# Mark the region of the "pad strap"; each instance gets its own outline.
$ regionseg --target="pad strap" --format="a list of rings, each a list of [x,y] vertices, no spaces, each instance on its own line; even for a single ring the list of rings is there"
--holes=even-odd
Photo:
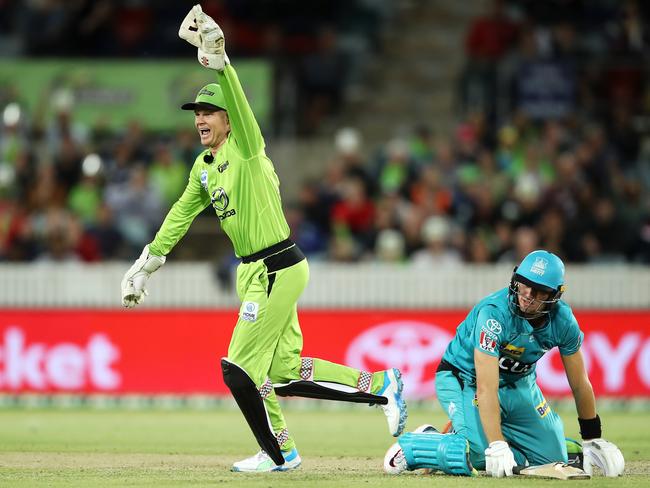
[[[409,470],[427,468],[439,470],[446,474],[472,476],[474,471],[469,458],[469,444],[466,438],[458,434],[422,433],[413,433],[409,432],[399,437],[398,442],[403,451]]]
[[[321,383],[312,381],[299,381],[293,381],[288,384],[274,385],[275,395],[282,396],[293,396],[320,399],[359,403],[376,404],[384,405],[388,403],[388,399],[385,396],[372,394],[359,391],[353,388],[328,382]]]

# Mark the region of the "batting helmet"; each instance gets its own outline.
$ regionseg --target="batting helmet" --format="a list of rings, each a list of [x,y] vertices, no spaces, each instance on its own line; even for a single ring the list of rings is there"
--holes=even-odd
[[[536,290],[550,293],[549,299],[541,301],[546,305],[543,310],[539,310],[536,316],[549,313],[560,298],[565,289],[564,276],[565,267],[561,259],[554,254],[544,250],[536,250],[527,255],[522,261],[519,266],[515,267],[510,283],[509,294],[511,310],[517,315],[529,318],[536,318],[524,314],[520,309],[518,299],[519,293],[518,284],[522,283]]]

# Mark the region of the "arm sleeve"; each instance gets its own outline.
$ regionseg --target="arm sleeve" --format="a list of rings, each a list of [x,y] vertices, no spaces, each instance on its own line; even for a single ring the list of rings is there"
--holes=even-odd
[[[474,350],[475,349],[492,356],[498,357],[503,334],[504,334],[501,315],[496,307],[490,306],[485,306],[479,311],[476,324],[473,333]]]
[[[574,354],[579,350],[583,342],[584,334],[580,329],[576,319],[571,310],[567,310],[562,312],[562,320],[565,330],[558,347],[561,355],[566,356]]]
[[[227,65],[223,71],[219,71],[217,75],[225,100],[232,133],[242,157],[248,159],[258,155],[264,148],[264,143],[261,131],[245,95],[235,70],[231,65]]]
[[[171,208],[161,226],[154,239],[149,245],[149,252],[154,255],[161,256],[167,255],[180,239],[184,236],[195,217],[204,209],[209,205],[210,201],[209,195],[202,188],[200,184],[199,174],[199,164],[195,163],[190,173],[189,180],[183,193],[176,203]]]

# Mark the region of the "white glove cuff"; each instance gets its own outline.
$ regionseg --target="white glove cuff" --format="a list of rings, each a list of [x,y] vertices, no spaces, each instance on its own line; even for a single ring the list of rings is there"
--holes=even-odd
[[[150,274],[154,272],[160,268],[164,264],[166,260],[166,256],[161,256],[149,255],[146,260],[143,266],[142,265],[142,270]]]
[[[507,442],[503,440],[496,440],[498,441],[494,441],[489,444],[488,448],[492,449],[496,449],[509,448],[509,446]]]
[[[197,58],[200,64],[207,68],[214,69],[220,71],[224,69],[226,64],[229,64],[229,59],[225,53],[219,54],[213,54],[207,53],[200,48],[198,48],[197,53]]]

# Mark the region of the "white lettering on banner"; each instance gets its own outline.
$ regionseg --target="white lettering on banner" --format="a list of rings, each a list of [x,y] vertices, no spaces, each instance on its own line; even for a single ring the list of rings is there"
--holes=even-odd
[[[52,386],[58,389],[69,390],[75,390],[84,387],[85,371],[85,364],[84,352],[74,344],[64,343],[51,348],[46,357],[44,362],[45,372]]]
[[[0,343],[0,388],[15,390],[27,389],[40,390],[51,388],[63,390],[77,390],[88,387],[104,390],[116,389],[121,383],[121,375],[111,366],[119,357],[119,350],[104,334],[95,334],[90,337],[86,347],[72,343],[59,343],[49,347],[42,343],[27,344],[25,333],[20,328],[13,326],[6,329],[4,335],[4,343]]]
[[[537,363],[536,372],[537,370],[537,381],[542,388],[547,392],[560,394],[570,392],[570,388],[563,365],[560,360],[560,368],[554,366],[554,359],[559,353],[559,348],[553,348],[547,353],[543,355]],[[591,370],[591,353],[588,347],[587,340],[585,342],[581,348],[585,367],[588,372]]]
[[[648,339],[642,347],[639,353],[637,363],[637,370],[640,378],[643,383],[646,387],[650,388],[650,339]]]
[[[100,389],[107,390],[117,389],[121,383],[121,375],[111,368],[111,364],[117,361],[120,357],[120,351],[112,344],[107,336],[103,334],[95,334],[89,339],[87,347],[89,361],[89,372],[91,384]]]
[[[376,325],[364,331],[351,342],[346,353],[346,364],[361,370],[371,369],[378,364],[385,368],[396,367],[402,371],[405,388],[405,396],[409,398],[427,398],[435,394],[434,370],[453,336],[443,329],[429,323],[412,321],[396,321]]]
[[[12,388],[18,388],[21,383],[23,376],[36,389],[40,389],[45,388],[45,381],[39,371],[41,361],[45,351],[45,345],[38,343],[33,344],[31,347],[23,351],[24,341],[24,335],[17,329],[7,329],[5,336],[5,348],[3,352],[0,346],[1,359],[4,359],[6,382],[7,387]]]
[[[612,392],[621,390],[625,382],[625,372],[641,340],[640,335],[636,333],[629,333],[622,336],[617,347],[611,345],[606,335],[598,332],[594,332],[589,335],[589,347],[594,353],[595,360],[599,363],[603,373],[604,383],[605,389]]]
[[[565,393],[571,390],[563,367],[556,368],[553,363],[553,358],[559,354],[558,348],[553,348],[552,350],[542,356],[537,363],[536,369],[537,373],[537,381],[541,388],[547,393]]]
[[[643,384],[650,388],[650,339],[643,343],[639,333],[632,332],[623,334],[616,345],[612,344],[606,334],[599,332],[594,332],[587,335],[581,349],[588,374],[592,368],[592,362],[596,362],[602,372],[602,384],[604,393],[613,393],[622,391],[625,386],[626,380],[632,373],[631,367],[636,355],[636,369]],[[540,359],[537,364],[537,380],[541,387],[548,393],[566,393],[571,391],[563,367],[556,368],[553,364],[553,359],[560,352],[555,348]]]

